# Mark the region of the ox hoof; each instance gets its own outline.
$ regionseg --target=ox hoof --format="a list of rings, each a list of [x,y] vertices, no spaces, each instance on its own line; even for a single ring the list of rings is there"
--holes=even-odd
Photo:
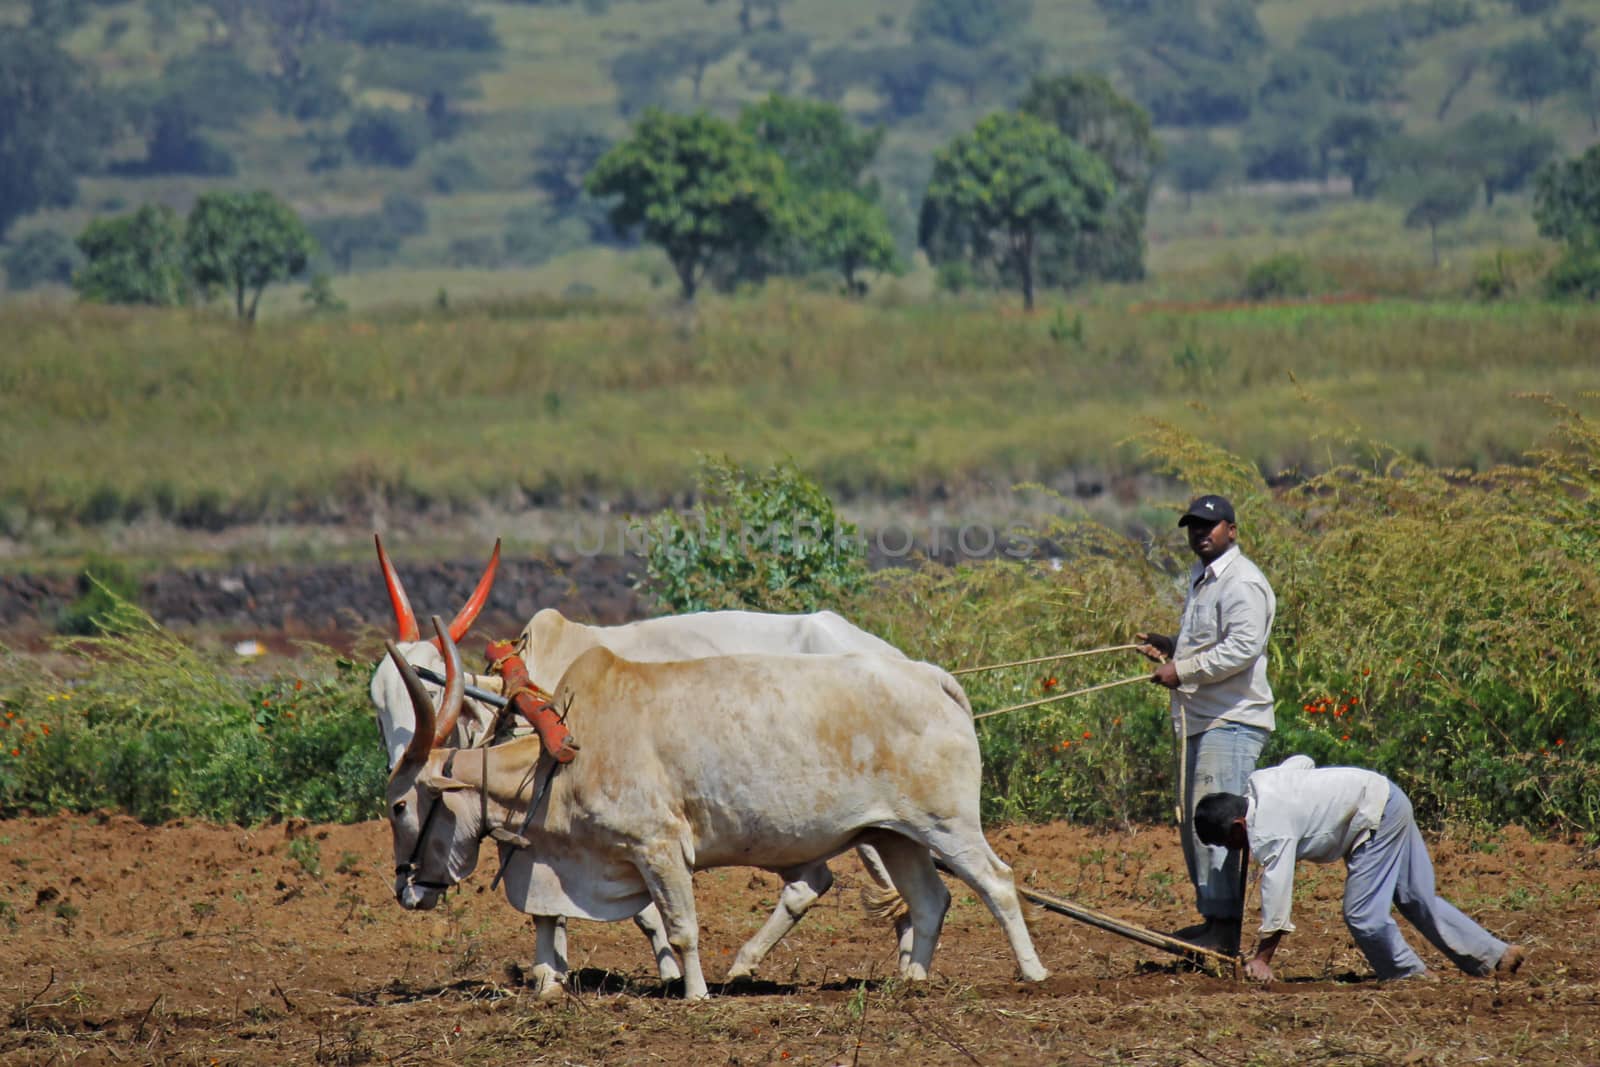
[[[538,1000],[551,1001],[563,998],[565,991],[565,976],[558,973],[548,966],[536,966],[528,977],[528,986]]]
[[[901,977],[910,982],[924,982],[928,980],[928,971],[922,964],[908,963],[901,968]]]
[[[1035,962],[1030,965],[1026,965],[1021,968],[1021,975],[1024,981],[1037,982],[1042,981],[1050,976],[1050,971],[1040,963]]]
[[[683,978],[683,973],[675,959],[667,958],[659,962],[658,966],[659,978],[665,982],[675,981]]]

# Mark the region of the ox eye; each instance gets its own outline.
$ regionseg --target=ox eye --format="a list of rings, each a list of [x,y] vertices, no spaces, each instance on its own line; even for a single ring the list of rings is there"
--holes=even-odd
[[[406,809],[407,803],[405,800],[400,800],[393,805],[393,814],[397,817],[403,814]]]

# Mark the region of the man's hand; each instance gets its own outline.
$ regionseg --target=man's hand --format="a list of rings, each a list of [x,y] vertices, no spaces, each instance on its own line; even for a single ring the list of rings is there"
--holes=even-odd
[[[1161,685],[1170,689],[1176,689],[1181,683],[1175,664],[1170,660],[1161,664],[1152,674],[1150,679],[1153,683]]]
[[[1159,663],[1171,659],[1175,650],[1175,643],[1174,638],[1163,634],[1140,632],[1135,635],[1137,641],[1141,642],[1137,651],[1154,661]]]
[[[1273,981],[1273,973],[1269,963],[1258,955],[1247,960],[1244,967],[1245,975],[1251,980],[1264,983]]]

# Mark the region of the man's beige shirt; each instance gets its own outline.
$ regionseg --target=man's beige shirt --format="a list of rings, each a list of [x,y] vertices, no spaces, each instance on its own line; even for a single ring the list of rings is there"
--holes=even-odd
[[[1234,546],[1208,565],[1197,562],[1191,570],[1182,619],[1175,644],[1174,663],[1181,685],[1172,692],[1171,707],[1174,724],[1187,737],[1229,721],[1273,730],[1273,695],[1267,680],[1267,644],[1275,614],[1275,596],[1264,574]]]

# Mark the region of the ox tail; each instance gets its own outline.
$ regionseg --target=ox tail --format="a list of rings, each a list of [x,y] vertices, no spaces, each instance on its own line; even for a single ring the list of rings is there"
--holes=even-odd
[[[872,886],[863,886],[861,890],[862,906],[871,919],[894,924],[909,915],[909,908],[900,893],[892,886]]]

